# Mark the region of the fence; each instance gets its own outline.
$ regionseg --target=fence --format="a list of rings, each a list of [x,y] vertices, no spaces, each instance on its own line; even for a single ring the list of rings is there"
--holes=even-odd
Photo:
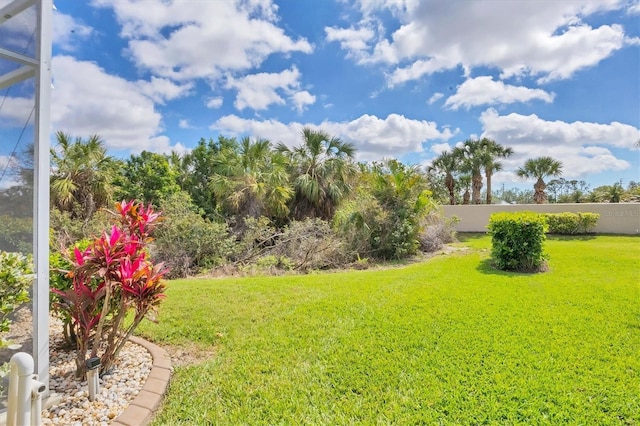
[[[533,211],[538,213],[587,212],[597,213],[601,216],[593,232],[602,233],[640,235],[640,203],[579,203],[577,204],[533,204],[515,205],[503,204],[481,205],[449,205],[443,206],[446,217],[456,216],[460,219],[455,228],[459,232],[486,232],[490,214],[497,212]]]

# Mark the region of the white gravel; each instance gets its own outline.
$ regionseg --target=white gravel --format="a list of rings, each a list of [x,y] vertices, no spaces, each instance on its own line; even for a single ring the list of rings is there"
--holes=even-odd
[[[126,409],[144,385],[152,366],[152,359],[147,350],[138,345],[128,342],[123,348],[113,367],[112,373],[99,379],[100,383],[100,391],[93,402],[89,400],[87,382],[75,380],[75,353],[51,350],[50,359],[50,390],[52,394],[50,400],[56,404],[42,412],[42,424],[90,426],[91,425],[107,425]]]
[[[58,319],[51,317],[50,322],[50,397],[43,402],[42,425],[67,425],[78,426],[107,425],[124,411],[143,387],[152,367],[152,357],[146,349],[130,342],[126,343],[115,362],[111,373],[100,378],[100,391],[94,401],[89,401],[87,382],[75,379],[75,351],[63,349],[62,325]],[[12,326],[13,333],[9,333],[11,341],[21,343],[20,351],[31,352],[30,329],[30,313],[25,313],[21,308],[20,314]]]

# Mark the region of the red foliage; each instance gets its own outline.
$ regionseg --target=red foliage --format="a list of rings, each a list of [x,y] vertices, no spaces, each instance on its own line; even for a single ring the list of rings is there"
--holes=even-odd
[[[116,216],[119,223],[113,225],[109,233],[105,232],[93,241],[84,252],[75,249],[71,261],[74,267],[70,273],[73,278],[73,288],[66,291],[52,290],[62,298],[57,307],[69,313],[75,326],[78,339],[77,375],[81,377],[84,373],[84,360],[92,337],[94,341],[91,351],[93,357],[102,349],[101,370],[105,371],[109,369],[118,353],[132,332],[147,314],[151,314],[164,297],[165,284],[162,279],[167,272],[162,264],[154,265],[149,259],[145,248],[147,243],[152,240],[151,234],[161,219],[160,213],[154,211],[150,205],[146,209],[139,203],[132,201],[123,201],[116,204]],[[133,323],[125,327],[124,322],[127,312],[134,309]]]

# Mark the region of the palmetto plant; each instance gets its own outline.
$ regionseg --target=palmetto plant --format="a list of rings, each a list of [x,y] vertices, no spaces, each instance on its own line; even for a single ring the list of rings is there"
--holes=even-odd
[[[70,136],[62,132],[56,132],[57,145],[51,152],[52,169],[51,174],[51,193],[52,203],[62,211],[70,212],[72,218],[77,218],[85,220],[91,217],[96,210],[109,204],[112,196],[112,182],[116,172],[113,159],[106,154],[106,149],[102,140],[98,135],[94,135],[85,140],[78,137],[72,140]]]
[[[536,179],[534,186],[534,201],[538,204],[542,204],[546,202],[547,196],[545,192],[546,186],[543,178],[550,176],[560,176],[562,173],[562,163],[559,161],[547,156],[529,159],[525,162],[524,166],[519,168],[516,173],[520,178],[527,179]]]
[[[349,195],[352,189],[351,180],[355,176],[357,169],[352,160],[355,153],[354,146],[324,132],[304,127],[302,134],[303,138],[302,144],[292,149],[282,144],[278,145],[277,150],[287,157],[289,161],[295,190],[295,196],[293,200],[293,216],[297,219],[308,217],[316,217],[324,219],[332,218],[338,205]]]
[[[215,159],[214,168],[215,172],[210,179],[210,187],[223,207],[230,213],[246,217],[253,217],[266,216],[274,218],[285,218],[289,212],[288,203],[294,192],[289,182],[286,158],[280,153],[273,150],[269,141],[262,139],[251,141],[249,137],[241,139],[240,143],[223,147]]]

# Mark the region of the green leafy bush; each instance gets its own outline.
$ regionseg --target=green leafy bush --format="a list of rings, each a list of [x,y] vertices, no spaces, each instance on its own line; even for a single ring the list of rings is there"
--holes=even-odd
[[[548,224],[548,232],[552,234],[563,234],[568,235],[585,234],[591,232],[596,225],[600,216],[599,214],[593,213],[577,213],[566,212],[562,213],[549,213],[543,214]]]
[[[229,227],[224,223],[216,223],[202,217],[193,204],[188,194],[181,192],[169,196],[162,204],[164,220],[163,226],[157,230],[153,244],[153,254],[160,261],[165,263],[170,270],[169,278],[185,277],[224,264],[237,247],[234,238],[230,236]]]
[[[93,241],[88,239],[84,239],[77,242],[72,246],[65,250],[61,250],[51,249],[49,256],[49,266],[50,270],[49,279],[50,289],[65,292],[73,287],[73,281],[71,271],[73,266],[70,260],[70,255],[76,248],[84,252]],[[71,347],[76,345],[75,327],[73,325],[73,319],[66,311],[56,309],[56,306],[62,302],[62,300],[56,291],[50,291],[50,303],[51,311],[59,317],[63,323],[63,334],[65,343]]]
[[[531,212],[517,212],[513,213],[502,212],[491,215],[488,227],[492,240],[492,258],[496,267],[503,270],[537,271],[541,268],[545,260],[546,256],[543,250],[543,246],[546,236],[547,225],[544,216]]]
[[[28,301],[29,297],[28,291],[33,279],[32,275],[31,262],[30,257],[20,253],[16,253],[0,251],[0,334],[9,330],[10,322],[9,315],[15,311],[22,303]],[[2,347],[4,341],[0,338],[0,347]]]
[[[8,252],[32,253],[33,229],[33,222],[31,217],[26,218],[14,217],[7,215],[0,215],[0,250]]]
[[[12,313],[23,303],[29,301],[29,295],[28,290],[32,282],[33,277],[30,257],[20,253],[0,251],[0,349],[9,344],[2,338],[2,334],[8,331],[11,323],[9,316]],[[4,395],[3,379],[9,372],[9,363],[2,363],[0,366],[0,396]]]

